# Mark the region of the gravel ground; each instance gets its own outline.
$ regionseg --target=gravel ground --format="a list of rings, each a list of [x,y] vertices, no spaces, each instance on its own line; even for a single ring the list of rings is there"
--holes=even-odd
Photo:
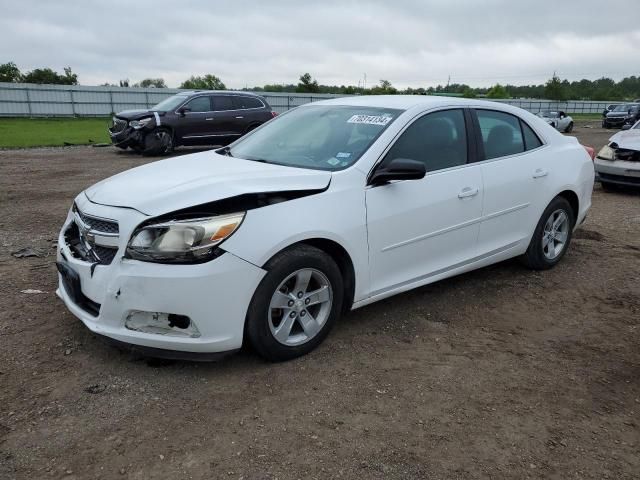
[[[317,351],[299,360],[271,365],[244,351],[217,364],[154,361],[119,352],[96,339],[55,298],[54,240],[74,195],[96,181],[149,160],[110,149],[77,148],[0,151],[0,322],[0,478],[135,479],[162,478],[178,479],[413,478],[598,478],[627,479],[640,477],[640,194],[629,190],[607,195],[596,186],[592,211],[562,263],[549,272],[531,272],[511,260],[410,292],[349,313]],[[611,133],[581,122],[573,133],[583,142],[600,148]],[[28,246],[43,256],[15,259],[10,253]],[[30,288],[45,293],[21,293]]]

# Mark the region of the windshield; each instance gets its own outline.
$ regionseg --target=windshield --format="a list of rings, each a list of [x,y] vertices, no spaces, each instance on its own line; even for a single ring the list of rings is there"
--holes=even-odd
[[[558,116],[558,112],[550,111],[541,111],[539,115],[544,118],[554,118]]]
[[[189,97],[186,95],[179,94],[168,98],[162,101],[150,109],[153,111],[170,111],[176,108]]]
[[[234,157],[296,167],[326,170],[339,170],[354,164],[379,136],[400,114],[402,110],[357,106],[303,106],[295,109],[269,122],[257,131],[235,143],[228,151]]]
[[[626,112],[634,106],[630,104],[622,104],[624,105],[619,105],[614,108],[613,111],[618,112]]]

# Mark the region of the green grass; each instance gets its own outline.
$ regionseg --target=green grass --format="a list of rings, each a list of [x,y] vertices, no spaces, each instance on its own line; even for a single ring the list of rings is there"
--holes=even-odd
[[[21,148],[43,146],[62,146],[66,143],[76,145],[110,142],[107,130],[109,118],[71,118],[67,119],[57,118],[38,119],[20,118],[0,118],[0,148]]]

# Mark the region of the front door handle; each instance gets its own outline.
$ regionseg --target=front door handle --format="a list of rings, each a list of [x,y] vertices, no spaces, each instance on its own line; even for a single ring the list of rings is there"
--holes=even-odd
[[[466,187],[458,193],[458,198],[462,199],[475,196],[479,193],[479,188],[475,187],[475,188],[470,187]]]
[[[234,118],[238,119],[242,119],[245,117],[241,116],[237,116]]]
[[[205,118],[206,121],[211,121],[215,119],[212,117],[208,117],[210,118]]]
[[[549,172],[545,169],[539,168],[535,170],[535,171],[533,174],[533,178],[541,178],[547,176]]]

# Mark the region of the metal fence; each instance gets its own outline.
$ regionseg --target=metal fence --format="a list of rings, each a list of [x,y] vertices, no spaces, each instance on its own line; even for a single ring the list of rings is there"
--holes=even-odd
[[[123,110],[149,108],[170,96],[184,90],[172,89],[113,87],[99,87],[56,85],[41,85],[0,82],[0,117],[71,117],[75,116],[86,117],[96,117],[107,116]],[[601,113],[607,105],[616,102],[603,102],[581,101],[558,102],[528,99],[506,99],[496,101],[520,107],[535,113],[544,110],[562,110],[569,113]],[[346,95],[260,92],[276,112],[282,112],[306,103],[332,98],[340,97]]]
[[[0,82],[0,116],[9,117],[71,117],[75,116],[88,117],[108,116],[123,110],[150,108],[166,98],[185,90],[164,88],[100,87],[56,85],[41,85]],[[261,93],[276,112],[282,112],[306,103],[342,96],[329,94],[312,94],[278,93]]]

